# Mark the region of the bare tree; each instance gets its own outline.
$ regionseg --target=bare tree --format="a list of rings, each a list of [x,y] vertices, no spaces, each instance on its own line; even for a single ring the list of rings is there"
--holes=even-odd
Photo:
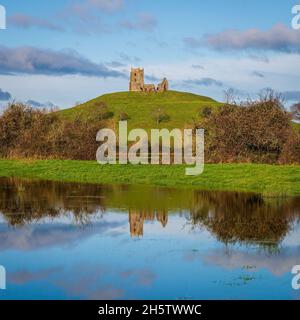
[[[258,93],[259,101],[262,102],[275,102],[279,105],[283,106],[284,100],[284,98],[282,94],[278,92],[271,88],[264,88]]]
[[[236,99],[235,98],[235,93],[236,93],[234,89],[232,88],[228,88],[228,89],[224,91],[224,99],[226,104],[235,104]]]

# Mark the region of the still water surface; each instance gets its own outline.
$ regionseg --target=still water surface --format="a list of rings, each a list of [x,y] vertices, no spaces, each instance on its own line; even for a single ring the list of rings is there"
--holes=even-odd
[[[300,299],[300,292],[293,289],[291,285],[292,277],[291,270],[294,265],[300,265],[300,198],[267,198],[254,194],[181,190],[133,186],[109,186],[36,181],[0,178],[0,264],[7,269],[7,290],[0,290],[0,299],[186,299]]]

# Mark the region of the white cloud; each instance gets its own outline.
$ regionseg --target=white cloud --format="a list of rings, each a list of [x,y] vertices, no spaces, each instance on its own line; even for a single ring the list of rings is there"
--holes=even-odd
[[[192,37],[187,37],[183,39],[186,46],[193,48],[198,48],[203,46],[207,46],[215,50],[245,50],[249,49],[262,50],[269,50],[292,53],[295,52],[300,53],[300,33],[282,24],[278,24],[269,29],[270,30],[248,29],[243,31],[237,30],[228,30],[214,34],[207,34],[200,38]]]
[[[0,74],[33,74],[56,75],[62,75],[79,74],[87,76],[110,77],[115,77],[124,76],[120,72],[110,69],[103,64],[97,64],[84,57],[74,50],[69,50],[57,51],[46,49],[42,49],[34,47],[25,47],[11,48],[0,46]]]

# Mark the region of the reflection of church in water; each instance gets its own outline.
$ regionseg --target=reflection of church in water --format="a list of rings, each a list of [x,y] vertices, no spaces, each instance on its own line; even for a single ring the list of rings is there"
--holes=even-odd
[[[164,228],[167,224],[168,220],[168,215],[167,211],[161,210],[138,210],[133,209],[129,210],[129,215],[130,233],[132,237],[136,237],[143,236],[143,231],[144,221],[155,221],[155,220],[159,221],[162,225]]]

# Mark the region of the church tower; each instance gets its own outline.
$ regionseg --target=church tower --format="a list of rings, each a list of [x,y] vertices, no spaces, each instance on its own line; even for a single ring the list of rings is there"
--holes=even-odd
[[[130,80],[129,91],[131,91],[140,92],[144,90],[144,69],[142,68],[131,68]]]

